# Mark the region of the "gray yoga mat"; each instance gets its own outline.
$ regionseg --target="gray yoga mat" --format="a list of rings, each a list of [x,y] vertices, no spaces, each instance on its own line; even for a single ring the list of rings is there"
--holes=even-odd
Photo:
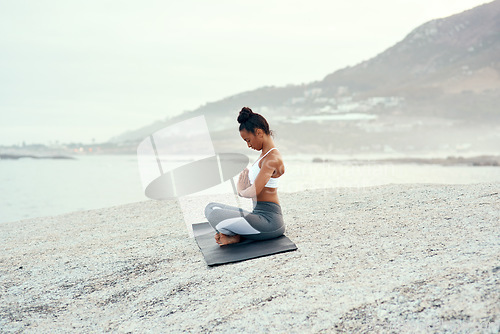
[[[192,225],[194,235],[197,243],[203,255],[208,266],[212,266],[242,261],[289,251],[293,251],[298,248],[289,238],[283,235],[274,239],[259,241],[245,240],[241,243],[219,246],[214,240],[215,230],[206,222]]]

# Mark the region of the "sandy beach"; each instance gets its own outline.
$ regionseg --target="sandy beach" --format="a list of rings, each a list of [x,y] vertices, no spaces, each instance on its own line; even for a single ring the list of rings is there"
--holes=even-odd
[[[298,247],[297,251],[208,268],[194,239],[188,235],[178,203],[174,201],[147,201],[109,208],[0,224],[0,333],[21,332],[54,333],[61,332],[181,332],[262,333],[403,332],[498,333],[500,325],[500,183],[465,185],[390,185],[373,187],[312,190],[280,195],[288,236]]]

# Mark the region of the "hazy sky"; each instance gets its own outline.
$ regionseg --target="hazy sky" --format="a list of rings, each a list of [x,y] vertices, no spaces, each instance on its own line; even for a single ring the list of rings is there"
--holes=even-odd
[[[0,0],[0,145],[27,143],[79,142],[104,141],[129,129],[135,129],[153,122],[241,92],[268,85],[302,84],[318,80],[338,69],[369,59],[401,40],[414,28],[432,19],[448,16],[491,1],[477,0],[382,0],[318,1],[262,0],[244,1],[226,0],[200,1],[147,0],[143,1],[105,0]]]

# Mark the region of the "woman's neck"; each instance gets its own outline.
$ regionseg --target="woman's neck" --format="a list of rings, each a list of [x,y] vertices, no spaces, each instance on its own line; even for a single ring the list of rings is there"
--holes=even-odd
[[[274,147],[275,147],[273,140],[270,136],[263,142],[263,146],[261,151],[263,155],[267,153],[268,151]]]

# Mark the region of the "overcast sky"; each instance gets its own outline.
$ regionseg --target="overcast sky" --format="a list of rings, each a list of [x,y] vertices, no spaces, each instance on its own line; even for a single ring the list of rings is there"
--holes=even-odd
[[[432,19],[448,16],[491,1],[477,0],[382,0],[318,1],[262,0],[244,1],[226,0],[200,1],[147,0],[143,1],[105,0],[1,0],[0,8],[0,145],[65,142],[102,142],[129,129],[135,129],[153,122],[235,94],[265,86],[307,83],[323,79],[326,75],[346,66],[351,66],[376,55],[404,38],[411,30]]]

